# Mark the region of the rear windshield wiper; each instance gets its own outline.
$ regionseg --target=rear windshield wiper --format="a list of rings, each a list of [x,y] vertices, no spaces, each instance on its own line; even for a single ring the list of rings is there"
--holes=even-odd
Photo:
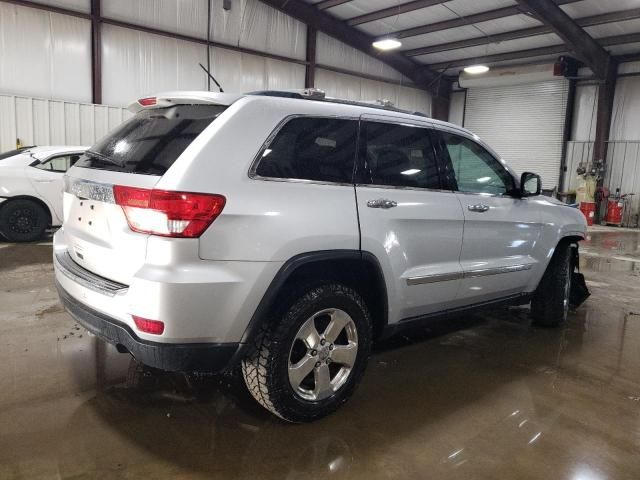
[[[92,157],[105,162],[110,163],[122,168],[126,165],[124,161],[119,161],[117,160],[100,153],[91,150],[87,150],[86,149],[85,154]]]

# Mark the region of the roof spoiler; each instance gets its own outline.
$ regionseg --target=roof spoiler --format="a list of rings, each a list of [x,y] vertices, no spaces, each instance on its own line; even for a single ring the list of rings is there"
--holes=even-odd
[[[184,92],[168,92],[162,93],[152,96],[141,98],[129,104],[126,108],[133,113],[137,113],[142,110],[146,109],[163,108],[169,107],[175,105],[186,104],[190,105],[197,104],[201,104],[229,106],[244,95],[237,94],[190,91]]]

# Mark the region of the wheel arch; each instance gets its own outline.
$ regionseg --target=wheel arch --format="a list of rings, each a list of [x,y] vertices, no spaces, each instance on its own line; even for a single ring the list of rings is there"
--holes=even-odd
[[[18,195],[7,198],[4,202],[0,203],[0,210],[4,209],[8,205],[17,200],[28,200],[33,202],[37,204],[42,207],[45,211],[47,215],[47,225],[51,226],[53,221],[54,215],[49,205],[43,200],[37,197],[29,195]]]
[[[374,340],[380,336],[387,324],[388,318],[388,301],[386,284],[382,268],[378,260],[372,253],[355,250],[328,250],[303,253],[295,256],[285,262],[272,280],[252,316],[241,341],[244,344],[251,344],[267,317],[269,311],[273,308],[289,286],[298,284],[309,279],[318,279],[339,281],[356,290],[364,299],[370,311],[373,323]]]

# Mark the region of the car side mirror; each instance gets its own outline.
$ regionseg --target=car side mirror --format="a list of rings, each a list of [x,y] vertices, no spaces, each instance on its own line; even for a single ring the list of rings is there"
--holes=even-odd
[[[522,197],[536,196],[541,194],[542,188],[542,184],[541,177],[535,173],[529,172],[525,172],[521,174],[520,189],[520,193]]]

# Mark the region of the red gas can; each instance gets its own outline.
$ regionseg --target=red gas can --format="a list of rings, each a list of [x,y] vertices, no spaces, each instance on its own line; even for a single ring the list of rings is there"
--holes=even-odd
[[[607,205],[607,213],[605,218],[605,222],[611,225],[620,226],[622,225],[622,221],[624,206],[624,202],[620,199],[609,199]]]
[[[580,202],[579,208],[584,215],[587,221],[587,226],[592,226],[594,222],[596,203],[594,202]]]

